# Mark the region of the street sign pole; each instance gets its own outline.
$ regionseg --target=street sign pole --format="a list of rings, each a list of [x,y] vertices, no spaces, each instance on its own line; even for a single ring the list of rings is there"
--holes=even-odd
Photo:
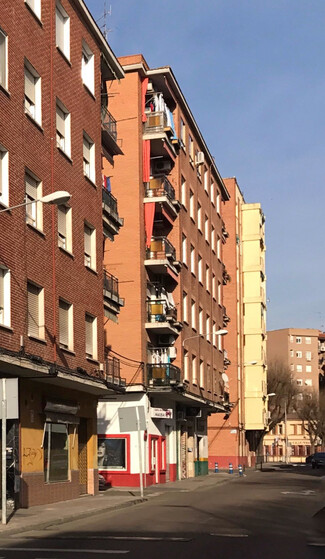
[[[1,474],[2,482],[2,524],[7,524],[7,504],[6,487],[7,483],[6,456],[6,426],[7,412],[6,389],[6,380],[4,377],[2,380],[2,401],[1,405],[2,413],[2,476]]]
[[[144,495],[143,488],[143,466],[142,455],[141,438],[140,421],[139,412],[139,408],[140,407],[136,406],[136,419],[137,423],[138,439],[139,459],[139,463],[140,483],[140,493],[142,499]]]

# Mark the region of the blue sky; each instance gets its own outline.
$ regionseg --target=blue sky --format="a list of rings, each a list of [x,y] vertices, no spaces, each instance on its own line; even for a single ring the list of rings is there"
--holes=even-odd
[[[108,41],[117,56],[142,52],[151,67],[171,65],[223,177],[236,176],[247,202],[260,202],[266,215],[267,279],[267,295],[268,299],[267,328],[305,327],[325,329],[325,318],[323,281],[325,262],[321,249],[325,205],[324,182],[325,112],[324,32],[325,16],[325,0],[166,0],[159,2],[144,0],[106,0],[106,8],[111,7],[111,16],[107,16]],[[104,0],[85,0],[94,17],[97,21],[104,12]]]

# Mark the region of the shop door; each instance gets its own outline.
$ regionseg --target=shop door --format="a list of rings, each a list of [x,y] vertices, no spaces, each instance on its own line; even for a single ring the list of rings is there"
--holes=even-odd
[[[170,449],[171,428],[169,425],[165,425],[165,430],[166,450],[166,482],[170,481],[170,458],[171,454]]]
[[[181,479],[186,479],[187,477],[187,432],[184,426],[181,427],[180,447],[180,451],[181,473]]]
[[[154,470],[154,482],[155,484],[159,483],[159,473],[158,452],[158,439],[156,438],[151,438],[151,468],[153,472]]]
[[[78,462],[79,476],[80,494],[87,494],[88,487],[88,473],[87,450],[87,420],[81,417],[80,423],[78,429]]]

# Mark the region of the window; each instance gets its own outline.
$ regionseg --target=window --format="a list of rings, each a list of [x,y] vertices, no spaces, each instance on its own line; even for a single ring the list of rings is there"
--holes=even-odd
[[[290,342],[293,342],[294,340],[294,339],[293,335],[290,335]]]
[[[210,341],[210,337],[211,331],[210,333],[211,328],[210,321],[210,317],[207,313],[206,318],[206,339],[209,343]]]
[[[215,229],[213,225],[211,227],[211,247],[213,252],[215,252]]]
[[[57,98],[56,105],[56,139],[57,147],[61,148],[70,158],[71,154],[71,121],[70,114],[64,105]]]
[[[32,10],[38,18],[39,20],[41,17],[41,0],[25,0],[26,3]]]
[[[311,344],[311,337],[305,337],[305,343],[307,344]]]
[[[191,325],[192,329],[196,330],[196,305],[195,300],[192,299],[191,302]]]
[[[69,481],[69,445],[68,428],[66,424],[46,422],[45,427],[43,451],[44,457],[44,467],[45,481],[48,483],[52,482],[65,481]]]
[[[193,384],[197,384],[197,359],[195,355],[192,355],[192,382]]]
[[[25,181],[26,203],[27,201],[26,210],[26,222],[39,230],[42,230],[43,226],[42,203],[38,201],[42,196],[42,184],[36,177],[29,172],[25,172]]]
[[[212,273],[212,295],[215,300],[216,298],[216,277],[214,273]]]
[[[204,223],[205,229],[205,239],[209,244],[210,239],[209,234],[209,220],[207,215],[205,215],[205,225]]]
[[[84,265],[96,271],[96,229],[86,223],[84,225]]]
[[[184,177],[182,175],[181,180],[181,201],[182,205],[186,208],[186,181]]]
[[[300,373],[302,372],[302,365],[296,365],[296,371]]]
[[[310,365],[306,365],[306,373],[311,373],[312,371],[312,366]]]
[[[88,135],[84,131],[83,138],[83,169],[84,175],[90,179],[95,184],[95,145]]]
[[[218,335],[218,350],[221,351],[222,351],[222,337],[219,333]]]
[[[202,180],[202,174],[201,165],[197,164],[197,163],[199,159],[199,150],[196,149],[195,152],[195,159],[196,169],[197,177],[198,177],[201,182]]]
[[[8,43],[7,36],[0,28],[0,85],[6,89],[8,89]]]
[[[207,291],[210,292],[210,270],[209,265],[206,264],[205,281],[205,286]]]
[[[186,127],[184,122],[182,118],[180,120],[180,135],[181,145],[184,150],[185,152],[186,150]]]
[[[195,163],[194,162],[194,143],[192,138],[190,134],[189,136],[189,159],[191,164]]]
[[[71,253],[72,253],[72,208],[64,205],[60,205],[58,208],[58,246]]]
[[[25,99],[25,112],[34,120],[41,125],[41,79],[39,75],[30,63],[26,59],[25,61],[24,73],[25,79],[24,91]]]
[[[278,426],[278,434],[281,435],[283,434],[283,426],[284,425],[280,424]]]
[[[301,344],[302,342],[302,338],[300,337],[296,337],[296,342],[297,344]]]
[[[290,357],[294,357],[294,350],[291,349],[290,352]]]
[[[10,311],[11,298],[10,295],[10,272],[7,268],[0,266],[0,324],[6,326],[10,327],[11,320]]]
[[[290,370],[293,371],[294,371],[294,364],[290,364]]]
[[[85,332],[86,350],[86,354],[87,358],[90,358],[96,360],[97,358],[97,318],[87,313],[85,315]]]
[[[189,368],[188,355],[188,351],[184,349],[184,354],[183,352],[184,358],[184,380],[188,381],[189,379]]]
[[[194,194],[192,190],[190,190],[190,216],[195,222],[194,207]]]
[[[188,322],[188,303],[187,294],[184,290],[183,292],[183,321]]]
[[[220,261],[221,259],[221,239],[218,235],[217,242],[217,256]]]
[[[187,265],[187,238],[183,233],[182,235],[182,259],[183,263]]]
[[[99,435],[98,438],[98,469],[101,470],[105,469],[112,470],[127,470],[127,458],[126,453],[127,451],[126,438],[123,437],[119,438],[116,437],[112,438],[104,438]]]
[[[219,305],[221,305],[222,295],[222,287],[220,282],[218,280],[218,301]]]
[[[0,145],[0,203],[6,206],[10,205],[9,204],[9,158],[8,151],[4,147]]]
[[[59,303],[59,342],[61,347],[66,349],[73,350],[73,306],[60,298]]]
[[[208,170],[205,166],[204,169],[204,188],[207,194],[209,193],[208,186]]]
[[[204,388],[205,383],[204,382],[204,361],[200,359],[199,374],[199,383],[201,388]]]
[[[306,351],[306,359],[307,361],[311,361],[311,357],[312,357],[311,351]]]
[[[70,57],[70,19],[68,15],[64,9],[59,1],[57,1],[56,6],[56,45],[65,56],[68,60]]]
[[[216,347],[216,339],[217,337],[215,333],[216,331],[216,323],[217,322],[213,321],[212,338],[213,346]]]
[[[215,190],[214,183],[215,182],[211,181],[210,188],[210,199],[212,204],[215,205]]]
[[[197,220],[198,228],[201,232],[202,228],[202,208],[200,203],[198,201],[197,212]]]
[[[34,337],[41,339],[45,339],[44,314],[44,289],[28,281],[27,285],[28,307],[28,335]]]
[[[296,358],[302,358],[302,351],[296,351]]]
[[[83,41],[82,46],[82,80],[84,84],[89,90],[94,95],[94,55],[93,53],[85,41]]]
[[[199,254],[198,256],[198,279],[200,283],[203,283],[203,279],[202,262],[202,258]]]
[[[192,244],[190,249],[191,267],[191,272],[194,276],[196,271],[195,268],[195,249],[193,245]]]
[[[220,194],[217,190],[216,192],[216,210],[219,215],[220,215]]]
[[[199,334],[202,335],[204,334],[203,329],[203,310],[200,306],[199,309]]]
[[[306,379],[305,381],[305,385],[308,386],[312,386],[312,379]]]
[[[296,383],[297,383],[298,386],[302,386],[303,384],[303,383],[302,379],[297,379]]]

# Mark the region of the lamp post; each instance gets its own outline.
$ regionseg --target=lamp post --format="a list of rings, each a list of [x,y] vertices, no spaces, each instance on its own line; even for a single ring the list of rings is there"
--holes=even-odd
[[[212,335],[224,335],[228,334],[228,331],[224,329],[219,329],[221,330],[205,333],[207,334],[200,334],[192,336],[185,338],[182,342],[182,346],[184,347],[185,342],[191,339],[203,337],[206,337]]]
[[[2,399],[1,403],[2,433],[2,441],[1,448],[2,464],[1,473],[2,489],[1,493],[2,499],[2,511],[1,518],[2,524],[7,524],[7,503],[6,490],[7,482],[6,459],[6,445],[7,441],[6,439],[7,419],[8,413],[7,406],[6,379],[2,378]],[[38,202],[46,204],[59,205],[66,203],[71,198],[71,194],[66,191],[55,191],[38,199],[31,201],[26,201],[20,204],[3,209],[0,210],[0,213],[7,212],[17,208]]]

